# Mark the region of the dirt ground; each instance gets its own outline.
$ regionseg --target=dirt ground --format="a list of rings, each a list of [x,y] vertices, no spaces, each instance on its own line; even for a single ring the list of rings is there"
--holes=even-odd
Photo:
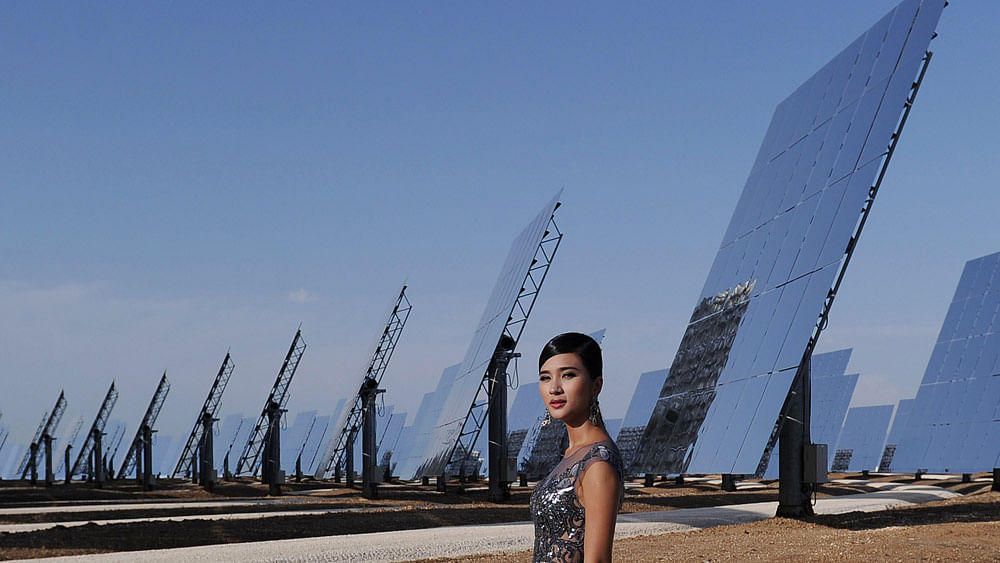
[[[488,504],[484,484],[451,485],[447,493],[436,492],[432,486],[400,485],[383,487],[379,500],[363,499],[356,490],[329,483],[302,483],[287,486],[279,502],[262,506],[211,508],[190,507],[150,510],[70,512],[0,516],[0,524],[83,521],[222,513],[346,509],[350,512],[232,521],[179,521],[84,525],[29,532],[0,534],[0,560],[334,535],[476,523],[493,523],[529,520],[528,489],[513,487],[511,500],[503,505]],[[615,544],[615,559],[624,561],[835,560],[879,559],[888,560],[1000,561],[1000,493],[990,492],[989,482],[920,481],[962,493],[963,497],[881,512],[818,516],[803,521],[775,519],[749,524],[620,540]],[[66,505],[129,501],[160,502],[266,499],[266,488],[250,482],[223,483],[212,494],[180,481],[162,483],[160,490],[147,493],[130,484],[115,484],[99,490],[80,484],[47,488],[26,486],[16,482],[0,482],[0,507]],[[722,493],[717,485],[691,482],[680,486],[668,480],[653,487],[629,488],[622,512],[653,511],[777,500],[777,484],[765,482],[765,488]],[[873,491],[866,483],[823,486],[818,497]],[[515,554],[482,557],[473,561],[530,561],[529,551]],[[872,481],[913,482],[901,477],[872,477]]]
[[[880,512],[817,516],[804,521],[776,518],[754,523],[719,527],[696,531],[630,538],[615,542],[613,557],[615,561],[775,561],[779,562],[824,561],[911,561],[972,562],[1000,561],[1000,492],[981,492],[962,497]],[[458,559],[434,559],[433,563],[460,561],[499,563],[531,561],[530,550],[517,553]]]

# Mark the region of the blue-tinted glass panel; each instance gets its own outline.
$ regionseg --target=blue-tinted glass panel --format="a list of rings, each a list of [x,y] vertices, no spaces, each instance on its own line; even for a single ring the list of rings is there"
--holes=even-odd
[[[899,121],[907,92],[891,94],[885,87],[897,71],[870,81],[870,72],[886,65],[878,61],[897,58],[910,24],[892,12],[778,105],[719,251],[641,439],[640,457],[634,467],[637,473],[685,473],[689,465],[705,472],[726,471],[750,475],[757,471],[768,438],[790,384],[857,225],[870,188],[881,168],[879,160],[856,168],[865,146],[888,146],[893,128],[873,127],[886,111],[885,124]],[[751,386],[763,386],[764,395],[751,393],[732,402],[732,389]],[[814,195],[818,198],[816,206],[790,208],[792,203]],[[918,67],[911,67],[900,80],[914,81]],[[752,412],[751,420],[736,420],[734,413]],[[748,429],[741,436],[725,430],[738,427]],[[830,174],[844,175],[839,183]],[[930,34],[922,40],[926,49]]]

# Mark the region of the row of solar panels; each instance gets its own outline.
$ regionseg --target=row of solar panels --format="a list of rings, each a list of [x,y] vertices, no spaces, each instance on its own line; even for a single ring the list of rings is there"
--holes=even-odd
[[[661,474],[700,473],[761,474],[768,464],[789,389],[813,348],[885,171],[929,58],[927,52],[945,0],[904,0],[778,105],[673,362],[666,371],[650,415],[643,425],[626,414],[619,437],[629,450],[632,472]],[[470,434],[470,414],[476,407],[483,378],[502,335],[519,336],[515,317],[522,298],[537,298],[528,282],[539,258],[552,258],[543,248],[561,195],[557,194],[514,241],[462,363],[444,372],[436,390],[427,395],[404,442],[408,451],[397,451],[398,475],[414,478],[466,471],[454,466],[459,439]],[[962,430],[975,430],[975,443],[991,443],[996,404],[983,399],[996,391],[994,360],[982,354],[994,341],[991,320],[986,318],[992,278],[977,270],[961,288],[963,299],[949,318],[912,411],[924,413],[912,420],[945,420],[937,413],[961,408],[965,418],[953,424],[933,423],[919,431],[902,430],[895,463],[921,464],[929,451],[943,459],[964,455],[960,447],[974,445]],[[957,379],[960,367],[975,362],[974,375]],[[533,440],[544,445],[552,439],[537,435]],[[976,339],[965,335],[978,330]]]
[[[812,359],[812,441],[828,444],[828,466],[831,471],[893,471],[978,472],[1000,464],[1000,416],[1000,317],[1000,252],[971,261],[966,265],[916,399],[904,399],[895,407],[888,405],[848,408],[859,375],[845,373],[851,353],[850,349],[815,355]],[[510,456],[517,457],[517,471],[536,479],[556,464],[566,446],[565,430],[559,424],[541,427],[545,409],[533,387],[521,389],[511,402],[508,420]],[[345,403],[342,398],[331,415],[321,416],[315,411],[298,414],[282,438],[282,459],[286,473],[294,473],[297,460],[304,474],[315,473],[323,445],[330,441],[331,421],[337,418]],[[666,379],[667,369],[641,374],[624,418],[607,420],[609,433],[616,439],[626,461],[633,460],[643,432],[656,403],[657,391]],[[376,420],[380,453],[391,452],[391,467],[404,471],[421,461],[420,454],[410,454],[406,447],[429,440],[429,424],[404,427],[407,413],[394,413],[392,404],[383,408]],[[233,444],[245,443],[254,420],[232,414],[223,420],[214,446],[220,472],[226,454]],[[437,389],[425,396],[415,420],[432,421],[444,396],[442,391],[453,382],[458,365],[445,369]],[[169,475],[182,444],[171,436],[157,437],[158,472]],[[107,428],[106,454],[110,457],[119,449],[126,430],[123,421],[111,420]],[[0,476],[12,477],[23,451],[10,447],[0,459]],[[772,452],[764,477],[777,478],[776,452]],[[359,442],[355,454],[356,468],[361,460]],[[603,330],[593,335],[600,341],[605,334]],[[77,434],[76,449],[84,437]]]

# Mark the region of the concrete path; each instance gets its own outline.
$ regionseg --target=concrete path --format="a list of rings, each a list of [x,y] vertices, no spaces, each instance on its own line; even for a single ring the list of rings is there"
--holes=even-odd
[[[174,501],[152,502],[127,502],[110,504],[106,503],[75,504],[67,505],[54,504],[43,506],[27,506],[8,508],[0,508],[0,515],[94,512],[136,510],[162,510],[192,508],[211,508],[241,506],[258,506],[272,504],[286,504],[290,502],[287,498],[280,499],[262,499],[250,501],[204,501],[190,502]]]
[[[289,510],[261,512],[174,515],[170,516],[137,518],[118,518],[55,522],[46,522],[15,524],[0,524],[0,533],[10,533],[29,532],[49,529],[61,526],[69,528],[92,524],[100,525],[145,522],[202,520],[203,521],[240,520],[283,517],[288,516],[314,516],[354,512],[385,512],[406,510],[406,507],[375,507],[367,508],[316,509],[312,510]]]
[[[521,551],[532,549],[533,529],[530,522],[493,525],[477,525],[273,541],[85,556],[53,558],[45,561],[116,562],[146,561],[151,562],[185,561],[240,562],[401,561],[440,557],[459,557],[485,553]],[[683,531],[762,520],[774,516],[777,502],[767,502],[738,505],[619,515],[615,538]],[[894,485],[877,492],[820,499],[815,506],[816,513],[833,514],[855,511],[873,511],[959,496],[942,488],[924,485]]]

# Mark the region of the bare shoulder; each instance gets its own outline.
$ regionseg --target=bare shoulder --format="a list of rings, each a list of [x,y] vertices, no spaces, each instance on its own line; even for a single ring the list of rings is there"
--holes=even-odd
[[[586,507],[596,504],[613,504],[617,508],[620,493],[619,490],[620,486],[619,477],[613,466],[608,463],[597,462],[589,464],[583,472],[578,482],[577,489],[577,495],[582,505]]]

